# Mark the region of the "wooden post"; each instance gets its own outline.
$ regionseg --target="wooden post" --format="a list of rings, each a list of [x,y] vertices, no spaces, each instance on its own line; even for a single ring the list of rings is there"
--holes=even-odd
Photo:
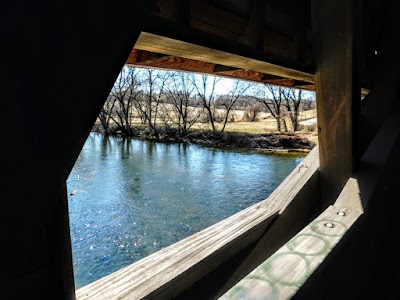
[[[355,50],[354,46],[356,33],[354,15],[355,17],[354,5],[357,0],[341,0],[333,1],[311,0],[311,7],[313,43],[316,70],[315,71],[315,85],[317,97],[317,112],[319,136],[321,187],[321,208],[324,209],[334,202],[353,170],[353,120],[358,111],[353,111],[353,103],[360,100],[360,89],[357,76]]]

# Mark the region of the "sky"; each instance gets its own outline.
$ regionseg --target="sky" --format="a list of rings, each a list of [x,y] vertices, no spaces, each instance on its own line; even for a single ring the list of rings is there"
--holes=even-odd
[[[217,86],[216,93],[219,94],[227,94],[234,81],[234,80],[226,78],[221,78]]]
[[[217,95],[221,95],[228,94],[232,86],[236,79],[232,79],[224,77],[216,76],[215,77],[219,78],[219,81],[217,85],[216,86],[215,94]],[[305,97],[310,98],[315,98],[314,92],[306,91],[304,91],[303,94],[302,94],[305,99]],[[199,80],[200,78],[200,76],[202,75],[198,75]],[[211,77],[213,77],[213,75],[208,75]],[[167,72],[169,71],[165,71],[163,72]]]

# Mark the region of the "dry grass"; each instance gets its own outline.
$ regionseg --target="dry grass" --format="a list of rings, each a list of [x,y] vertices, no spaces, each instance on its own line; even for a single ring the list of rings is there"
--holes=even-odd
[[[237,132],[253,134],[258,134],[273,133],[277,132],[276,120],[272,117],[270,113],[261,112],[258,116],[257,121],[253,122],[249,122],[241,121],[243,116],[243,111],[236,110],[232,112],[235,121],[229,121],[226,125],[225,132]],[[316,109],[313,110],[300,112],[299,121],[308,119],[316,117]],[[317,140],[317,133],[311,130],[304,130],[298,133],[315,141]],[[206,130],[211,130],[211,125],[208,123],[202,123],[198,122],[193,125],[191,129]],[[132,120],[134,125],[141,127],[140,119],[136,118]],[[221,129],[224,123],[215,123],[217,130]],[[158,120],[158,124],[162,125],[162,120]],[[287,124],[291,124],[289,120],[287,120]],[[95,123],[99,123],[98,119]]]
[[[277,124],[275,118],[272,117],[270,113],[260,113],[257,121],[253,122],[249,122],[241,121],[243,115],[243,111],[236,111],[238,110],[232,112],[236,121],[232,122],[227,122],[225,130],[227,132],[240,132],[254,134],[262,134],[266,133],[277,132]],[[302,111],[299,115],[299,121],[310,119],[316,117],[316,110]],[[211,125],[208,123],[196,123],[192,128],[194,129],[211,130]],[[223,123],[216,123],[216,127],[219,131],[222,127]],[[290,120],[287,118],[287,124],[290,125]]]
[[[228,122],[225,129],[225,132],[239,132],[255,134],[260,134],[272,132],[276,131],[276,123],[274,119],[270,119],[266,120],[253,122],[245,122],[241,121],[233,122]],[[196,123],[192,128],[194,129],[211,130],[211,125],[207,123],[203,124],[204,123]],[[222,123],[216,123],[216,127],[219,131],[223,125]]]

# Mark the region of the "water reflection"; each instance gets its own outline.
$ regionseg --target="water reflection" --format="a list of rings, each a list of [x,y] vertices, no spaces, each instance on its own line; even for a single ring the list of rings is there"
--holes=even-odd
[[[105,137],[99,134],[91,133],[68,179],[68,188],[71,194],[69,201],[74,267],[76,284],[78,288],[119,269],[183,238],[201,230],[267,197],[297,164],[301,161],[303,157],[285,155],[281,156],[211,149],[192,145],[159,143],[146,141],[113,137]]]

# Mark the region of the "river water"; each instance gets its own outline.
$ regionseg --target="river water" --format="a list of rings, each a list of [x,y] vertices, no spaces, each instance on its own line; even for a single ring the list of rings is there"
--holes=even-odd
[[[75,284],[79,288],[207,227],[255,203],[265,199],[302,160],[305,155],[273,154],[263,154],[247,151],[220,150],[193,145],[161,143],[116,137],[105,137],[100,134],[91,132],[67,181]]]

